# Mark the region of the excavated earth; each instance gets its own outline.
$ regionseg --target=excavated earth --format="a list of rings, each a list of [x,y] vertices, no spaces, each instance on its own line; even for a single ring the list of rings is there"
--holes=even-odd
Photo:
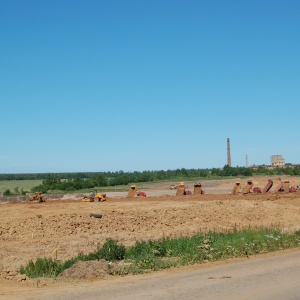
[[[4,203],[0,204],[0,279],[13,279],[19,281],[23,281],[27,279],[16,272],[29,261],[41,257],[50,257],[62,260],[76,256],[79,252],[86,253],[94,251],[99,247],[109,238],[113,238],[126,245],[132,245],[138,240],[157,239],[169,236],[187,236],[198,232],[217,231],[229,231],[250,226],[268,226],[277,225],[288,230],[300,229],[300,191],[293,193],[276,193],[272,190],[266,194],[244,194],[230,195],[235,179],[215,181],[202,181],[202,186],[205,191],[205,195],[193,196],[175,196],[176,191],[170,189],[170,183],[144,185],[141,190],[147,192],[147,197],[126,198],[126,193],[117,192],[107,193],[107,202],[84,203],[75,195],[66,195],[57,199],[48,197],[45,203],[22,202]],[[267,177],[253,179],[255,186],[263,187],[267,182]],[[300,177],[291,177],[283,179],[289,179],[292,185],[300,184]],[[90,217],[90,214],[102,214],[101,218]],[[187,186],[192,190],[193,182],[188,182]],[[273,178],[275,187],[278,178]],[[244,178],[241,182],[248,182]]]

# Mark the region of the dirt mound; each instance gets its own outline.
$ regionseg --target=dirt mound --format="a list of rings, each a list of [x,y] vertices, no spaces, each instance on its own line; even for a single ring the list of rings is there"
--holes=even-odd
[[[76,279],[85,279],[102,278],[106,276],[107,275],[108,267],[108,263],[104,260],[100,260],[98,261],[80,261],[76,263],[71,267],[63,271],[60,275],[60,277]]]

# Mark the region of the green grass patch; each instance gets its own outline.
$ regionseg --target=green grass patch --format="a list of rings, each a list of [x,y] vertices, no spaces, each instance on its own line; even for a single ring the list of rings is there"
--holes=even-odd
[[[42,182],[42,180],[2,180],[4,181],[0,181],[0,193],[4,193],[6,190],[10,190],[14,194],[17,187],[19,193],[21,190],[25,191],[30,192],[32,188],[41,184]]]
[[[135,274],[159,270],[167,268],[211,261],[224,260],[230,258],[247,256],[298,247],[300,246],[300,230],[293,233],[281,233],[280,228],[254,229],[250,228],[239,232],[223,233],[210,232],[206,234],[202,233],[197,234],[191,237],[165,238],[155,241],[151,240],[147,241],[136,241],[135,245],[127,248],[126,247],[109,238],[100,250],[86,255],[80,254],[72,259],[61,262],[51,259],[44,258],[44,259],[39,258],[35,262],[31,261],[24,267],[20,268],[21,273],[33,278],[40,277],[55,277],[64,270],[70,267],[78,261],[83,261],[104,259],[111,262],[120,261],[124,263],[119,273],[126,274],[130,273]]]

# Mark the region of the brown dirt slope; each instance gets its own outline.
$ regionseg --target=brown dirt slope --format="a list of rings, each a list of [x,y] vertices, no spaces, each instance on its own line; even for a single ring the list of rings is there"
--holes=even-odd
[[[128,199],[124,197],[108,197],[106,202],[85,203],[73,200],[49,200],[45,203],[9,203],[0,205],[0,272],[1,276],[6,278],[30,260],[34,260],[38,257],[57,257],[57,259],[65,259],[73,257],[80,252],[87,253],[95,250],[105,242],[107,238],[113,238],[127,245],[133,244],[136,240],[157,239],[167,236],[174,236],[191,235],[200,231],[205,232],[210,230],[227,231],[235,228],[239,229],[250,226],[270,226],[276,224],[281,226],[294,228],[300,226],[300,192],[275,194],[276,193],[262,194],[233,195],[225,194],[208,194],[196,196],[170,196],[165,194],[168,189],[160,190],[161,196],[157,196]],[[231,190],[233,181],[229,182],[220,181],[214,185],[216,190],[225,189]],[[91,213],[102,214],[102,218],[89,217]],[[205,184],[201,184],[205,191]]]

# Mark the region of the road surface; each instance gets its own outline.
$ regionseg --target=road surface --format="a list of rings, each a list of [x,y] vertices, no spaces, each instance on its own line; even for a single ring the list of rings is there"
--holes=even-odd
[[[0,299],[41,299],[45,300],[60,299],[68,300],[79,299],[92,300],[97,299],[133,299],[215,299],[265,299],[300,299],[300,249],[295,251],[280,253],[270,256],[259,256],[230,263],[219,263],[208,266],[199,265],[186,268],[169,270],[144,275],[120,277],[110,280],[99,280],[91,282],[77,283],[41,288],[24,287],[16,289],[13,293],[2,293],[0,288]]]

